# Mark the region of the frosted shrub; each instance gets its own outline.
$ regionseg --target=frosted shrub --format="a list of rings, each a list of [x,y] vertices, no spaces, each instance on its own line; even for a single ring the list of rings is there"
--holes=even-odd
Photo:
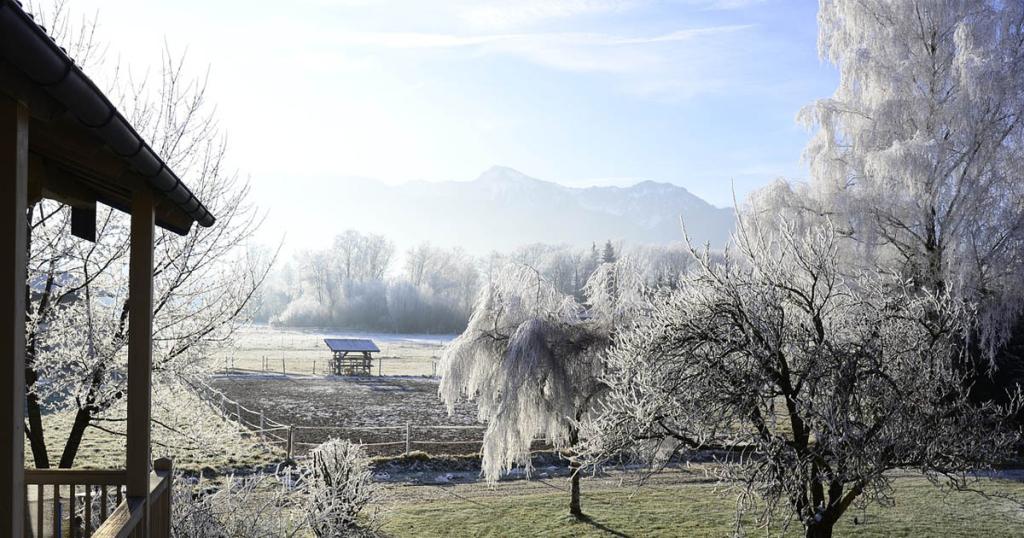
[[[345,440],[331,439],[312,450],[305,474],[307,499],[307,522],[317,537],[328,537],[352,535],[371,531],[378,523],[379,515],[375,506],[381,497],[380,489],[373,481],[368,458],[362,448]],[[372,507],[371,511],[365,510]]]
[[[211,499],[212,495],[202,492],[195,492],[193,488],[182,485],[176,485],[173,489],[172,508],[172,522],[171,533],[174,538],[187,538],[203,536],[215,537],[220,536],[225,536],[224,527],[219,521]],[[181,477],[176,477],[176,483],[181,484]]]
[[[301,516],[300,492],[290,487],[291,476],[283,473],[259,473],[243,477],[229,476],[220,488],[213,492],[202,491],[202,484],[193,488],[186,486],[183,480],[179,478],[172,502],[172,536],[180,538],[290,538],[303,535],[306,525]]]

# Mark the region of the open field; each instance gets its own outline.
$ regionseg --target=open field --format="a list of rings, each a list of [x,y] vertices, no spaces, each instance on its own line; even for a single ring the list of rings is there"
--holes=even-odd
[[[289,329],[258,325],[241,329],[235,336],[236,345],[234,349],[220,353],[214,357],[218,369],[236,369],[240,371],[296,374],[321,375],[327,374],[328,362],[331,355],[323,342],[323,338],[367,338],[373,340],[382,351],[374,357],[374,374],[412,376],[430,376],[435,373],[434,366],[443,345],[452,339],[454,335],[415,335],[349,332],[314,329]]]
[[[733,536],[735,497],[721,495],[702,472],[675,471],[655,477],[639,490],[629,477],[616,476],[583,480],[582,506],[592,520],[583,524],[567,518],[566,479],[503,482],[492,488],[478,483],[443,486],[398,486],[391,488],[392,498],[383,530],[392,537],[463,536],[549,536],[553,537],[588,536]],[[977,485],[989,495],[1007,495],[1013,499],[983,496],[972,492],[949,492],[938,489],[921,476],[908,475],[895,479],[895,506],[851,509],[836,528],[836,536],[886,537],[891,536],[958,536],[1015,537],[1024,533],[1024,483],[1020,480],[984,480]],[[801,536],[799,525],[793,525],[785,535]],[[751,526],[745,529],[751,536],[765,533]],[[777,526],[772,535],[781,533]]]

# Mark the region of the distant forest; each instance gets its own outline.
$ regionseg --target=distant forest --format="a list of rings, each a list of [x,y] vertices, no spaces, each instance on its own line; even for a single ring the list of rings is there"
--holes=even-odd
[[[584,249],[562,245],[534,244],[523,246],[509,253],[495,253],[481,257],[472,256],[460,248],[442,248],[426,243],[409,249],[398,263],[394,243],[382,236],[349,230],[335,237],[329,248],[301,252],[281,264],[264,286],[261,305],[254,317],[255,321],[290,327],[310,327],[407,333],[456,333],[464,329],[481,288],[500,267],[511,262],[528,265],[563,292],[581,298],[584,285],[598,266],[626,256],[637,263],[643,275],[653,283],[673,281],[691,266],[694,258],[683,244],[662,246],[650,245],[625,247],[605,241]]]

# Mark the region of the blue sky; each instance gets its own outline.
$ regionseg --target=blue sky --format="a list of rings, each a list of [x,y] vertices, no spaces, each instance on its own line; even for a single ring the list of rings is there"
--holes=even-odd
[[[281,188],[369,177],[387,181],[472,179],[492,165],[508,165],[532,176],[569,185],[626,184],[645,179],[673,182],[719,206],[731,205],[733,181],[740,197],[777,177],[804,178],[800,157],[809,134],[793,120],[802,105],[832,93],[838,75],[817,58],[815,21],[817,2],[806,0],[588,0],[450,1],[295,0],[290,2],[75,0],[71,4],[79,14],[97,13],[102,38],[119,61],[137,68],[158,62],[165,39],[173,51],[187,50],[190,64],[197,74],[210,67],[210,91],[230,141],[231,163],[252,178],[257,202],[272,202]],[[280,218],[302,208],[277,207]]]

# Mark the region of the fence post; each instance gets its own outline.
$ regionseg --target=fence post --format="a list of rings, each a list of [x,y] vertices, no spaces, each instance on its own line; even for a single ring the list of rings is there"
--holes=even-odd
[[[288,430],[287,445],[287,459],[291,460],[293,455],[294,435],[294,431],[293,426],[290,425]]]
[[[408,454],[410,453],[411,443],[410,432],[411,430],[409,421],[407,422],[405,432],[405,444],[406,446],[405,453]]]
[[[264,431],[265,429],[265,418],[264,413],[261,408],[259,415],[259,420],[260,432],[261,436],[264,435],[263,429]]]
[[[240,426],[241,424],[242,426],[242,419],[240,403],[235,401],[236,405],[236,419]]]
[[[221,412],[224,417],[227,418],[226,403],[226,398],[224,394],[222,392],[221,397],[221,402],[220,408],[221,406]]]

